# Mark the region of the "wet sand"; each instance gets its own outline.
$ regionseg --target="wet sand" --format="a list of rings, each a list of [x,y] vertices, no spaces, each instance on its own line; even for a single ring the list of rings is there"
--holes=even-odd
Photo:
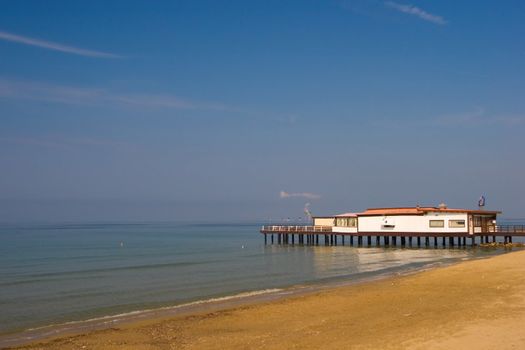
[[[292,349],[310,348],[351,349],[525,349],[525,250],[480,260],[469,261],[412,275],[396,277],[338,288],[220,311],[198,313],[163,319],[150,320],[84,334],[46,340],[16,349]]]

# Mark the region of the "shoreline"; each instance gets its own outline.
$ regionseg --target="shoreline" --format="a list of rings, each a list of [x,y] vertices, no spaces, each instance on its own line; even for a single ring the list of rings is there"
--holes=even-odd
[[[349,277],[337,277],[320,280],[315,282],[258,290],[246,291],[231,295],[213,297],[206,299],[191,301],[185,303],[149,309],[136,310],[118,314],[102,316],[89,319],[72,321],[29,328],[24,330],[11,332],[0,335],[0,349],[10,349],[59,338],[75,336],[92,332],[118,327],[132,326],[141,322],[152,322],[177,317],[181,317],[199,314],[205,312],[218,312],[236,308],[249,306],[312,294],[329,290],[374,282],[403,276],[407,276],[472,260],[491,258],[493,255],[466,258],[451,259],[451,261],[441,261],[425,262],[419,265],[408,268],[402,267],[394,267],[381,271],[381,273],[365,272]],[[502,252],[495,255],[508,254],[508,252]]]
[[[255,314],[259,309],[272,308],[284,304],[293,304],[305,298],[310,299],[310,303],[317,307],[324,307],[322,300],[315,300],[327,295],[352,292],[352,290],[358,290],[375,289],[379,285],[395,284],[410,278],[422,278],[432,272],[441,271],[445,272],[449,269],[474,263],[481,262],[489,265],[492,260],[510,256],[522,256],[525,265],[525,251],[515,252],[476,258],[463,261],[453,261],[449,263],[431,263],[428,267],[410,270],[402,273],[390,273],[356,281],[340,281],[335,283],[304,286],[298,288],[276,289],[251,295],[241,295],[222,298],[218,303],[199,302],[167,308],[167,312],[159,312],[159,310],[148,310],[149,313],[141,312],[139,317],[118,322],[113,322],[109,319],[117,316],[108,317],[105,327],[97,328],[86,325],[85,329],[76,329],[72,332],[63,331],[59,334],[52,332],[46,336],[24,341],[28,345],[22,345],[17,348],[30,349],[35,347],[47,349],[61,348],[69,341],[73,339],[86,339],[99,338],[101,334],[105,336],[114,337],[114,332],[119,333],[145,329],[149,327],[165,328],[167,324],[178,323],[184,324],[196,319],[220,318],[232,313],[238,313],[252,310]],[[17,346],[16,344],[6,345],[1,346]],[[179,309],[174,314],[173,309]],[[97,344],[90,346],[97,348]],[[98,348],[104,348],[100,344]]]
[[[263,289],[256,290],[250,289],[237,291],[232,294],[212,295],[204,299],[197,299],[184,301],[163,306],[146,307],[141,309],[133,309],[119,313],[107,314],[60,322],[33,326],[23,329],[15,329],[0,334],[0,349],[10,346],[18,346],[48,338],[76,334],[89,331],[99,330],[131,323],[146,319],[155,319],[161,317],[168,317],[197,312],[204,308],[219,310],[244,305],[279,299],[281,298],[361,283],[365,283],[376,280],[414,273],[458,263],[466,260],[483,259],[496,255],[505,254],[512,250],[513,245],[493,246],[482,247],[483,255],[463,257],[454,257],[450,253],[450,249],[444,250],[450,256],[445,260],[408,263],[400,266],[396,265],[378,270],[366,271],[340,276],[328,277],[296,284],[282,285],[270,285]],[[418,252],[418,248],[406,248],[399,251],[414,250]],[[452,249],[458,252],[465,251],[465,249]],[[396,252],[397,248],[391,251]]]

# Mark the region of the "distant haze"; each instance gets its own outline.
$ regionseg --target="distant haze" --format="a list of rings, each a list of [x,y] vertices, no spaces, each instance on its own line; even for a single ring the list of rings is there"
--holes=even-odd
[[[478,198],[485,194],[488,209],[503,210],[503,217],[525,217],[524,155],[525,115],[525,48],[523,44],[525,5],[522,1],[494,2],[419,1],[415,2],[347,1],[169,1],[124,3],[52,1],[5,2],[0,13],[0,222],[23,221],[267,221],[305,220],[305,203],[314,216],[364,210],[368,207],[434,205],[444,202],[451,207],[476,208]]]

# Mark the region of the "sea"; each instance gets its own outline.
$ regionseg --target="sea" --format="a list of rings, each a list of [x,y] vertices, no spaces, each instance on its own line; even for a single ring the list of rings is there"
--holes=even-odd
[[[69,331],[100,319],[109,324],[128,315],[146,315],[156,310],[167,310],[265,295],[283,295],[298,290],[340,283],[349,283],[414,271],[470,259],[480,258],[507,252],[503,249],[474,248],[356,247],[347,245],[329,246],[279,245],[265,244],[263,235],[259,233],[260,225],[253,223],[212,224],[158,222],[154,223],[80,223],[0,224],[0,347],[21,343],[67,329]]]

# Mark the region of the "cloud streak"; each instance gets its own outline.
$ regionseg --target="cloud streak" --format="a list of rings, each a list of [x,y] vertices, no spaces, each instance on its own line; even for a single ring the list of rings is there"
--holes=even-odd
[[[72,105],[111,106],[122,107],[131,107],[173,109],[196,110],[235,111],[235,109],[221,104],[191,101],[183,99],[177,96],[168,94],[132,94],[122,93],[100,88],[91,88],[56,85],[37,82],[27,81],[8,80],[0,78],[0,98],[27,100],[56,103]]]
[[[447,127],[466,126],[474,127],[483,126],[505,126],[510,127],[525,124],[525,117],[521,115],[499,115],[487,114],[483,108],[477,108],[476,110],[468,112],[462,113],[439,116],[432,121],[434,125]]]
[[[392,1],[386,1],[385,4],[388,7],[403,13],[415,16],[423,20],[439,25],[446,25],[448,22],[441,16],[429,13],[415,6],[411,5],[400,4]]]
[[[0,40],[8,41],[26,45],[31,46],[38,47],[50,50],[82,56],[88,57],[101,58],[122,58],[122,56],[111,53],[86,49],[65,45],[59,43],[47,41],[42,40],[19,35],[3,31],[0,31]]]
[[[46,147],[70,149],[74,147],[96,147],[119,148],[129,147],[131,145],[127,143],[118,141],[87,137],[69,138],[52,136],[44,137],[23,137],[18,136],[12,137],[4,137],[0,136],[0,144],[3,143],[28,146]]]
[[[297,198],[317,199],[318,199],[322,196],[319,195],[307,192],[295,193],[289,193],[284,191],[280,191],[279,196],[281,199],[292,198],[296,197]]]

